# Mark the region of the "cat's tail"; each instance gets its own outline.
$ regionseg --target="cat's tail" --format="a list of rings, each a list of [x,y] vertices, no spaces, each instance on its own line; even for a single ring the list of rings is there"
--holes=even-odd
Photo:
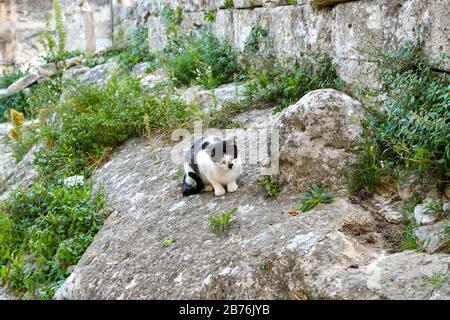
[[[204,188],[204,184],[202,180],[198,175],[193,172],[189,172],[187,175],[192,179],[195,181],[196,185],[194,186],[187,183],[186,178],[186,174],[183,179],[182,192],[183,196],[188,196],[200,193]]]

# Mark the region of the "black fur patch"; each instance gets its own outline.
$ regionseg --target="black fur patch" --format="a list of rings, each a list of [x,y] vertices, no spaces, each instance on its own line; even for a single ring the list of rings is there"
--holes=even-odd
[[[189,172],[188,174],[190,178],[192,178],[196,183],[195,187],[191,185],[186,182],[186,174],[183,178],[182,191],[183,196],[188,196],[200,193],[204,188],[204,184],[202,180],[198,175],[193,172]]]

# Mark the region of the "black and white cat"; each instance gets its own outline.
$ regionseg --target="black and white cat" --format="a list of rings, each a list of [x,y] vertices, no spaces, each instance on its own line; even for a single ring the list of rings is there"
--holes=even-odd
[[[184,168],[185,174],[183,179],[182,194],[187,196],[199,193],[203,191],[214,191],[216,196],[224,195],[227,189],[228,192],[235,192],[238,188],[236,181],[241,173],[242,167],[241,161],[239,157],[235,137],[224,140],[216,136],[209,137],[200,139],[195,142],[190,149],[186,150],[184,156]]]

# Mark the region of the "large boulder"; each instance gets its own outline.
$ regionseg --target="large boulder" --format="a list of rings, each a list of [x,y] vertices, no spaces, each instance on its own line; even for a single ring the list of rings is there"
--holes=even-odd
[[[364,117],[364,111],[360,103],[343,93],[333,89],[322,89],[313,91],[307,94],[297,103],[284,110],[277,121],[275,128],[279,130],[279,168],[277,176],[280,183],[286,185],[292,192],[302,192],[308,190],[314,182],[335,190],[345,189],[347,183],[346,172],[354,161],[356,153],[362,140],[362,129],[360,122]]]
[[[179,171],[183,165],[172,161],[171,154],[175,146],[158,138],[153,145],[146,139],[134,139],[122,145],[94,175],[94,180],[109,196],[108,209],[111,213],[93,242],[56,295],[56,299],[303,299],[307,298],[364,299],[429,299],[435,291],[434,287],[427,284],[426,279],[447,273],[449,260],[449,255],[408,252],[389,254],[391,245],[383,240],[383,234],[390,228],[389,224],[380,225],[373,213],[343,198],[337,198],[331,205],[320,205],[307,213],[289,214],[298,204],[296,197],[281,195],[276,200],[268,199],[258,182],[261,166],[245,163],[237,192],[218,197],[209,192],[185,198],[181,195]],[[237,129],[237,136],[247,142],[250,129],[271,127],[275,119],[270,110],[253,110],[239,116],[248,129]],[[208,227],[208,215],[221,212],[237,207],[237,215],[226,236],[216,236]],[[448,283],[444,283],[435,298],[448,299]],[[174,237],[177,241],[167,248],[162,245],[165,240]]]

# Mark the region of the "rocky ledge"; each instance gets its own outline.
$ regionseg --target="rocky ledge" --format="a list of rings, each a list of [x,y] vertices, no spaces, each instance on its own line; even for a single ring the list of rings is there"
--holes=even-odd
[[[305,213],[293,211],[298,205],[297,195],[283,194],[274,200],[266,198],[264,190],[258,181],[263,165],[246,165],[236,193],[228,193],[221,197],[206,193],[190,197],[181,197],[179,165],[172,162],[171,155],[174,144],[161,138],[152,144],[146,139],[131,140],[118,149],[94,175],[95,182],[110,196],[108,207],[111,212],[103,227],[70,276],[56,294],[55,299],[310,299],[314,298],[337,299],[450,299],[450,284],[448,280],[439,286],[433,286],[428,281],[431,277],[448,273],[450,256],[446,254],[430,254],[411,251],[393,252],[388,240],[390,232],[395,233],[396,225],[387,221],[380,207],[387,204],[376,197],[363,205],[344,196],[335,199],[332,204],[319,206]],[[238,129],[238,137],[244,137],[252,128],[270,128],[277,120],[270,110],[255,110],[238,117],[247,125],[246,129]],[[219,237],[208,229],[208,215],[221,212],[237,207],[235,220],[227,234]],[[161,245],[168,238],[175,238],[176,242],[167,248]]]

